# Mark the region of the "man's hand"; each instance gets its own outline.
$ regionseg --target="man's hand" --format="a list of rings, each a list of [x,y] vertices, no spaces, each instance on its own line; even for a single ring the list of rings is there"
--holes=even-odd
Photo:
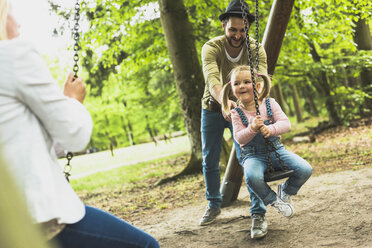
[[[228,105],[230,110],[236,108],[237,106],[237,104],[233,101],[232,100],[228,100]],[[232,121],[231,118],[231,111],[227,116],[226,113],[222,110],[223,117],[226,118],[224,119],[230,122]]]
[[[237,105],[234,101],[230,100],[228,100],[228,104],[231,110],[232,109],[233,109],[237,107]]]
[[[79,77],[75,79],[74,78],[74,74],[72,73],[70,73],[64,85],[63,89],[63,93],[64,95],[69,97],[74,98],[83,103],[84,100],[86,95],[86,86],[83,82],[83,79]]]

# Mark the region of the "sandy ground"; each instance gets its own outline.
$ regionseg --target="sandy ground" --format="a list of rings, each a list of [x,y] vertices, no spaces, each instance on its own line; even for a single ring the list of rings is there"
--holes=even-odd
[[[156,215],[148,216],[144,219],[134,222],[133,224],[148,232],[158,240],[161,247],[168,248],[186,247],[201,248],[208,247],[219,248],[264,247],[372,247],[372,168],[364,168],[359,170],[325,174],[315,177],[311,177],[301,190],[297,196],[293,197],[295,210],[294,218],[287,219],[278,214],[272,207],[268,207],[267,218],[269,229],[268,235],[260,240],[250,240],[250,233],[251,220],[249,212],[250,200],[246,188],[242,187],[237,201],[230,206],[222,209],[222,212],[214,224],[202,227],[197,224],[206,207],[206,201],[202,202],[196,206],[188,206],[183,208],[166,211]],[[274,190],[279,181],[271,184]]]

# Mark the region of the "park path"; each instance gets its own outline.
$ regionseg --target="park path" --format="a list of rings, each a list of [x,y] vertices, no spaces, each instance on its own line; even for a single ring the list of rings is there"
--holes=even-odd
[[[230,206],[223,209],[215,223],[204,227],[198,226],[198,222],[206,207],[206,202],[191,206],[165,211],[160,214],[148,216],[143,219],[135,221],[135,225],[152,234],[159,242],[161,247],[166,248],[231,248],[254,247],[285,247],[316,248],[323,247],[348,248],[353,247],[372,248],[372,167],[367,168],[326,174],[311,177],[294,199],[295,215],[292,219],[287,219],[281,216],[270,207],[268,207],[267,218],[269,226],[269,233],[263,240],[250,240],[250,229],[251,221],[249,212],[250,200],[245,186],[242,187],[238,200]],[[273,182],[272,189],[276,188],[278,182]]]
[[[190,148],[189,141],[187,136],[179,136],[181,137],[176,137],[167,142],[160,140],[156,146],[154,142],[146,143],[118,149],[114,149],[114,156],[112,156],[110,150],[95,153],[76,156],[71,161],[72,168],[71,175],[72,173],[71,179],[75,179],[87,176],[98,172],[105,171],[124,166],[127,166],[157,159],[181,153],[188,152]],[[66,159],[62,158],[59,162],[62,169],[66,163]]]

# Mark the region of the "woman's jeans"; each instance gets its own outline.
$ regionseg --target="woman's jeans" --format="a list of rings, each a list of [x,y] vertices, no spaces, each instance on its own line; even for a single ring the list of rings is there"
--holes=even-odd
[[[267,155],[264,150],[264,147],[261,146],[256,149],[252,149],[244,158],[243,162],[244,174],[247,184],[259,197],[263,202],[266,205],[273,203],[276,199],[277,195],[268,185],[264,180],[264,174],[268,167]],[[312,168],[309,163],[299,156],[285,149],[283,145],[279,145],[277,151],[284,163],[289,169],[294,170],[294,175],[288,178],[284,184],[283,187],[284,192],[290,195],[296,195],[299,190],[312,174]],[[274,170],[281,170],[281,165],[274,152],[270,152],[270,154],[273,164]],[[264,212],[260,213],[264,215]]]
[[[86,214],[82,220],[74,224],[68,224],[52,241],[60,245],[61,248],[146,248],[155,248],[160,247],[154,238],[137,228],[114,216],[108,213],[93,207],[86,206]]]
[[[229,128],[232,134],[232,124],[224,119],[221,113],[202,109],[201,126],[202,146],[203,160],[202,164],[204,177],[206,186],[206,198],[209,202],[209,206],[213,208],[219,208],[222,203],[222,197],[220,191],[220,170],[219,165],[223,135],[225,128]],[[252,203],[251,210],[251,214],[260,213],[266,210],[265,206],[255,193],[248,187]],[[234,139],[234,143],[236,148],[236,155],[239,162],[241,165],[242,159],[239,143],[238,145]]]

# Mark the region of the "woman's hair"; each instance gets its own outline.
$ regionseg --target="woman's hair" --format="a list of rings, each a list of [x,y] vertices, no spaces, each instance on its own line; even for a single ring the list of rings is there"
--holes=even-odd
[[[258,80],[258,76],[263,78],[263,86],[258,93],[258,100],[262,100],[269,95],[271,87],[271,80],[269,76],[264,74],[257,74],[256,70],[254,70],[254,74],[256,75],[255,81],[257,87],[257,84],[261,84]],[[230,109],[228,103],[229,97],[231,93],[232,88],[231,84],[233,84],[234,83],[230,81],[229,83],[225,84],[222,90],[222,110],[225,114],[226,115],[230,115]],[[250,66],[244,65],[239,65],[232,69],[232,70],[229,75],[231,79],[237,72],[245,71],[249,72],[250,80],[251,82],[251,70]]]
[[[7,38],[7,34],[6,27],[8,11],[8,0],[0,0],[0,40],[6,40]]]

